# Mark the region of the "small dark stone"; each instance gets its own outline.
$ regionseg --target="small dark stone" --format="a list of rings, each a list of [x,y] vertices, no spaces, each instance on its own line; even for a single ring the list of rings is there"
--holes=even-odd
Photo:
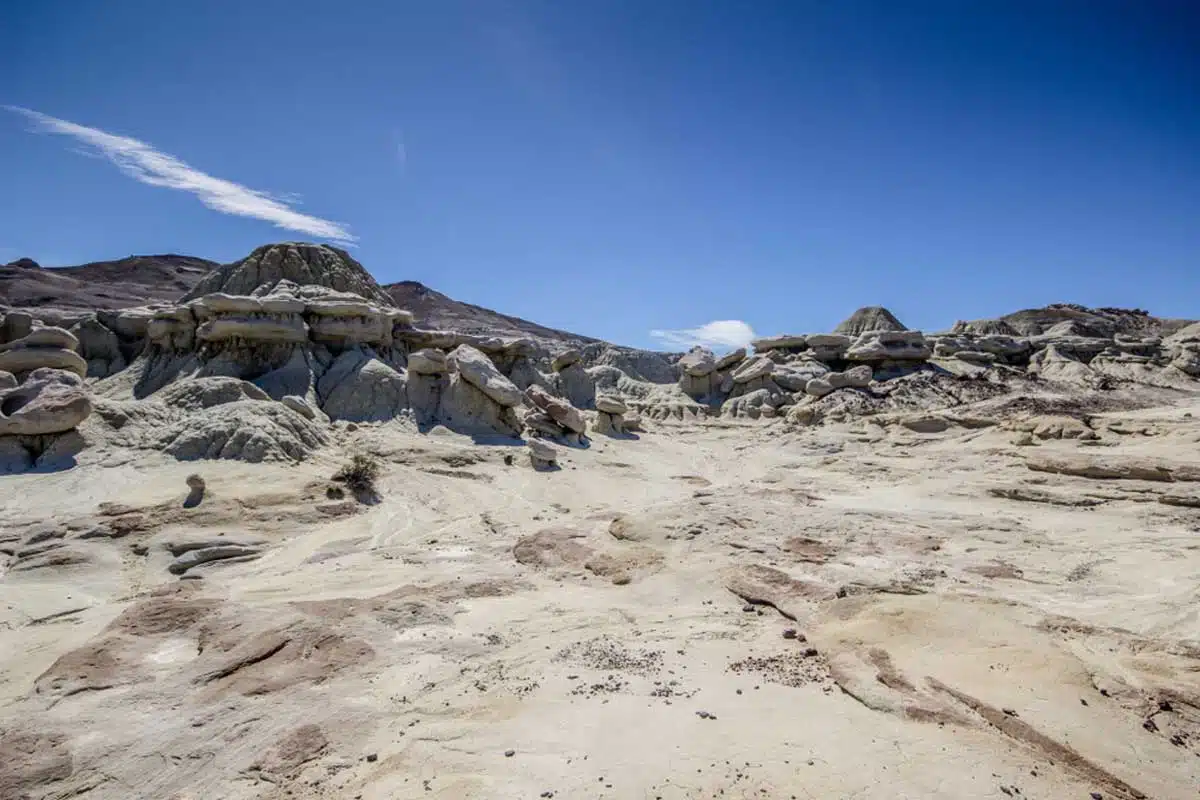
[[[755,611],[754,605],[750,603],[746,603],[742,608],[743,612],[751,613]]]
[[[1103,795],[1098,792],[1091,792],[1090,795],[1091,800],[1103,800]]]
[[[378,757],[378,753],[370,753],[365,756],[367,762],[371,762],[372,763],[377,761]]]
[[[783,638],[791,640],[797,639],[798,635],[795,629],[790,628],[783,631]]]
[[[804,657],[815,657],[819,655],[819,651],[815,648],[810,647],[805,649],[804,654],[803,652]]]
[[[1169,712],[1173,711],[1173,707],[1170,701],[1165,699],[1159,701],[1158,706],[1159,710],[1165,712]]]
[[[1159,730],[1157,725],[1153,719],[1146,719],[1143,723],[1142,727],[1148,732],[1155,733]]]
[[[503,459],[505,464],[509,466],[513,465],[514,461],[514,457],[510,454],[506,454]],[[542,795],[545,796],[551,796],[553,795],[547,794]]]
[[[515,754],[515,750],[510,750],[505,751],[504,756],[512,758]]]
[[[1004,714],[1013,717],[1019,717],[1018,713],[1013,709],[1009,708],[1003,708],[1002,710]]]
[[[1080,704],[1084,706],[1088,706],[1086,699],[1082,698],[1080,698]]]
[[[1110,695],[1109,691],[1107,689],[1101,688],[1099,691],[1101,695],[1105,697],[1109,697]]]

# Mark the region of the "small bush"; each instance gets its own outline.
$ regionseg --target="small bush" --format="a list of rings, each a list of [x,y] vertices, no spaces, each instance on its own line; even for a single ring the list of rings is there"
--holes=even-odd
[[[348,463],[342,467],[333,475],[332,480],[343,483],[358,496],[372,496],[376,494],[375,479],[379,476],[381,469],[379,462],[373,457],[365,454],[355,454]]]

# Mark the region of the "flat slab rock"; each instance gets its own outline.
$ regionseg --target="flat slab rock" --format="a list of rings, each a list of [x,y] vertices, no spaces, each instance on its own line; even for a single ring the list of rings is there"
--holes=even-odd
[[[1110,455],[1083,455],[1035,453],[1026,457],[1026,465],[1030,470],[1103,480],[1139,480],[1161,482],[1200,482],[1200,463],[1182,463],[1153,460],[1145,458]]]

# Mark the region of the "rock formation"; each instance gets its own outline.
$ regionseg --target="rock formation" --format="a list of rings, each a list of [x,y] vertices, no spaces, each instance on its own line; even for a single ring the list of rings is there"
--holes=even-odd
[[[879,331],[904,331],[908,330],[889,310],[880,306],[868,306],[857,310],[834,329],[834,333],[842,334],[850,336],[858,336],[865,333]]]
[[[1014,392],[1031,382],[1072,391],[1107,391],[1123,387],[1149,387],[1192,392],[1200,386],[1200,326],[1150,317],[1143,312],[1059,305],[993,320],[958,322],[946,333],[909,331],[884,307],[860,308],[831,333],[786,334],[755,339],[752,354],[744,348],[720,355],[700,346],[678,356],[617,347],[510,318],[498,330],[531,334],[496,336],[483,322],[503,316],[461,303],[448,319],[471,319],[466,331],[420,328],[413,314],[392,304],[395,296],[411,297],[423,310],[452,302],[408,283],[399,295],[380,286],[350,254],[330,246],[286,243],[260,247],[245,258],[199,276],[195,267],[171,262],[160,266],[191,287],[178,302],[115,309],[82,307],[0,308],[0,376],[5,437],[35,437],[18,448],[30,458],[62,446],[46,439],[75,431],[95,408],[103,436],[115,441],[151,444],[181,458],[299,459],[325,444],[329,424],[401,422],[422,430],[447,429],[475,437],[540,437],[579,446],[587,435],[620,436],[641,426],[641,419],[690,419],[716,415],[767,420],[779,417],[802,424],[953,405],[965,394]],[[32,274],[51,271],[24,264],[2,268]]]

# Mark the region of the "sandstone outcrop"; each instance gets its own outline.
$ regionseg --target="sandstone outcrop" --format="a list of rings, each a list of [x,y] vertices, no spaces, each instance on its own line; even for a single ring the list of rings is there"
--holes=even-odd
[[[92,413],[92,402],[81,378],[72,372],[42,367],[35,369],[18,385],[14,385],[15,379],[7,373],[0,373],[0,436],[39,436],[62,433],[73,430]]]
[[[863,332],[845,354],[845,358],[851,361],[881,364],[892,362],[911,362],[928,360],[932,355],[932,350],[922,333],[918,331],[884,329]]]
[[[87,376],[88,364],[76,351],[80,341],[68,331],[57,327],[34,328],[24,335],[0,346],[0,370],[18,375],[42,368],[71,371],[82,377]]]
[[[259,291],[270,293],[278,283],[285,280],[297,285],[317,285],[352,294],[384,306],[391,306],[391,300],[363,267],[344,250],[324,244],[280,243],[259,247],[245,258],[212,271],[181,299],[185,302],[218,292],[234,295],[249,295]]]

